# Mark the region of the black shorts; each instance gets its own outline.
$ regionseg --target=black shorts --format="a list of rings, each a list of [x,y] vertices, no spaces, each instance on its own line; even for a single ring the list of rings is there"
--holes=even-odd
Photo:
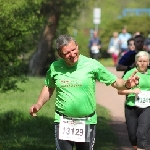
[[[87,136],[89,137],[88,142],[75,142],[67,140],[60,140],[59,137],[59,123],[55,123],[55,138],[56,146],[56,150],[73,150],[73,147],[76,146],[76,150],[93,150],[93,148],[95,141],[95,135],[96,125],[94,124],[89,125],[85,125],[86,135]],[[87,133],[87,131],[90,131],[90,133]],[[90,130],[87,129],[90,127]]]

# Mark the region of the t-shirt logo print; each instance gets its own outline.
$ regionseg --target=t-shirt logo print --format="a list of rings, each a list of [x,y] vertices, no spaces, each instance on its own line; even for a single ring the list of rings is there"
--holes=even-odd
[[[73,87],[82,86],[82,81],[81,81],[77,79],[71,80],[67,80],[63,79],[65,80],[60,80],[61,87]]]

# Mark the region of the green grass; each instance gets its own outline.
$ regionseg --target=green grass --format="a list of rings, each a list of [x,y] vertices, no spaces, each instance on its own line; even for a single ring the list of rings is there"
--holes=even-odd
[[[39,112],[37,117],[31,117],[29,114],[29,109],[32,104],[35,103],[42,87],[44,84],[44,78],[29,78],[28,82],[24,84],[20,84],[18,85],[24,89],[24,92],[19,92],[21,91],[15,92],[1,93],[0,98],[0,104],[1,102],[0,109],[0,150],[55,150],[54,131],[54,112],[55,94],[51,100],[47,102]],[[112,150],[116,148],[117,142],[116,138],[112,130],[108,125],[110,118],[109,111],[102,107],[97,104],[98,123],[96,131],[96,141],[95,145],[94,150]]]

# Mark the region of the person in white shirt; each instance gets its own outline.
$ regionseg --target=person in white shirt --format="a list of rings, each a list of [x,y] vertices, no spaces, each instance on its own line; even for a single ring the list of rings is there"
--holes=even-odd
[[[123,32],[119,34],[119,37],[120,49],[121,50],[120,55],[123,56],[128,50],[127,40],[133,36],[131,34],[127,32],[126,28],[123,28],[122,31]]]
[[[113,32],[113,37],[110,38],[108,49],[108,53],[111,54],[112,59],[114,64],[115,67],[118,62],[118,61],[119,51],[120,53],[119,48],[119,43],[118,32]]]

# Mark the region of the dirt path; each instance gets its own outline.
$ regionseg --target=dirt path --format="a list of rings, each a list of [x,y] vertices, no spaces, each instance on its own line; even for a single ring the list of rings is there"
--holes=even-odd
[[[105,107],[110,110],[112,118],[112,120],[111,125],[115,132],[118,138],[119,146],[118,150],[133,150],[132,147],[129,142],[127,132],[125,121],[124,112],[124,106],[125,96],[119,95],[117,93],[116,89],[115,89],[110,86],[107,87],[106,85],[101,83],[97,82],[96,89],[96,93],[97,103]],[[111,72],[115,74],[119,77],[121,77],[123,73],[124,72],[117,72],[115,69],[115,67],[107,67],[107,69],[111,71]],[[150,150],[150,133],[148,139],[149,139],[148,144],[149,145],[147,149],[145,150]]]

